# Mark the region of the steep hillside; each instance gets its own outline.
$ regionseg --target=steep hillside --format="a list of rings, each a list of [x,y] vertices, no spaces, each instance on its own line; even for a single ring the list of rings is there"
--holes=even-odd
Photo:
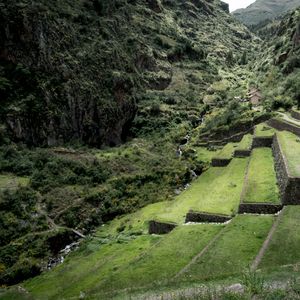
[[[287,0],[283,1],[279,0],[257,0],[251,5],[244,9],[239,9],[233,12],[234,16],[247,26],[256,25],[267,20],[270,20],[290,10],[292,10],[300,6],[300,0]]]
[[[258,53],[256,61],[252,66],[254,73],[258,75],[255,81],[257,86],[260,86],[265,95],[265,105],[270,110],[282,107],[288,109],[295,105],[300,106],[300,95],[299,91],[300,69],[300,9],[298,9],[288,14],[280,20],[275,20],[259,30],[258,33],[264,38],[264,42],[261,53]]]
[[[164,90],[170,86],[166,102],[176,103],[178,99],[173,99],[174,93],[178,86],[170,85],[172,81],[183,81],[184,95],[179,101],[185,98],[188,92],[190,101],[198,102],[200,92],[218,74],[217,67],[223,63],[231,52],[241,51],[252,39],[252,35],[229,16],[227,5],[217,0],[213,1],[196,0],[192,1],[124,0],[107,1],[90,0],[68,1],[9,1],[1,0],[0,39],[2,45],[0,54],[1,74],[1,98],[3,102],[1,106],[0,117],[2,136],[31,145],[56,145],[75,140],[94,146],[119,144],[127,138],[139,105],[143,101],[154,96],[145,94],[145,90]]]
[[[199,131],[209,132],[211,128],[226,130],[244,118],[250,125],[255,114],[248,106],[233,100],[234,96],[246,95],[248,86],[248,71],[243,69],[246,57],[250,59],[252,49],[259,49],[259,40],[229,14],[227,5],[219,1],[183,1],[132,0],[98,1],[83,0],[75,1],[5,1],[1,0],[0,41],[3,46],[0,51],[0,96],[2,103],[0,110],[0,170],[1,174],[0,207],[0,284],[11,284],[36,275],[49,266],[55,265],[60,251],[66,245],[89,233],[95,228],[120,215],[133,212],[148,204],[173,199],[174,195],[180,193],[196,174],[201,174],[207,167],[210,154],[206,149],[198,157],[195,148],[199,140]],[[92,149],[85,146],[117,146],[127,139],[127,143],[116,148]],[[202,123],[205,113],[212,113],[200,129],[192,130]],[[37,148],[31,146],[51,146],[48,148]]]

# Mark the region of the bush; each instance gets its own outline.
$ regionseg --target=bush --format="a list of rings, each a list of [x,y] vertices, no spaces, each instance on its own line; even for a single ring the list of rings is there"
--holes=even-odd
[[[290,56],[286,61],[284,65],[283,70],[282,70],[284,74],[289,74],[293,72],[295,68],[300,68],[300,59],[299,55],[292,55],[294,56]]]
[[[272,102],[272,108],[273,110],[277,110],[281,108],[282,108],[287,111],[293,107],[293,103],[292,99],[286,96],[287,97],[281,96],[276,96]]]

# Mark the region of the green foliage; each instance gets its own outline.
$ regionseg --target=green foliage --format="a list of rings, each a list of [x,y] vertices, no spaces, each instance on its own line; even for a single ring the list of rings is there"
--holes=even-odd
[[[23,148],[18,149],[13,146],[4,147],[0,148],[0,171],[5,172],[11,171],[18,175],[26,175],[31,176],[31,184],[33,188],[46,190],[57,186],[63,185],[82,184],[80,185],[88,184],[92,185],[104,183],[109,178],[109,171],[103,168],[97,160],[94,160],[88,164],[74,160],[62,158],[42,149],[34,151],[29,151]]]
[[[248,270],[246,271],[245,271],[242,278],[242,282],[245,287],[250,294],[255,295],[261,294],[264,290],[265,282],[264,278],[257,272],[249,270]]]
[[[213,130],[215,131],[219,128],[222,127],[226,127],[228,128],[233,125],[237,122],[240,121],[242,116],[248,109],[247,107],[242,105],[240,102],[233,100],[228,103],[223,109],[219,111],[219,113],[215,115],[211,118],[206,121],[205,122],[205,126],[203,129],[204,132],[209,132]]]
[[[246,65],[248,62],[247,53],[245,50],[242,55],[239,63],[242,65]]]

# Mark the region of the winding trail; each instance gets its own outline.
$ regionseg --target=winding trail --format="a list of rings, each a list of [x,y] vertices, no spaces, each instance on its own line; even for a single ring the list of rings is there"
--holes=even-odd
[[[253,271],[255,271],[260,263],[269,245],[274,233],[278,226],[281,218],[283,214],[285,208],[284,207],[277,217],[275,222],[273,223],[272,227],[269,232],[269,233],[262,246],[258,254],[252,264],[250,268]]]

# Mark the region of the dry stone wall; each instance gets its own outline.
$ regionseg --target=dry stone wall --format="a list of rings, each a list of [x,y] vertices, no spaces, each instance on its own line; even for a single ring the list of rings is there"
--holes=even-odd
[[[188,222],[203,223],[207,222],[210,223],[224,223],[232,219],[231,218],[231,217],[223,215],[217,215],[206,213],[201,212],[189,211],[186,216],[186,218],[185,222],[188,223]]]
[[[175,229],[177,225],[173,223],[166,223],[152,220],[152,221],[149,222],[149,234],[166,234],[170,232],[174,229]]]
[[[278,205],[262,203],[241,203],[239,207],[239,214],[247,213],[260,214],[274,214],[280,211],[283,207],[283,205]]]
[[[273,139],[272,135],[271,137],[255,137],[253,138],[252,149],[256,148],[265,147],[272,147]]]
[[[300,204],[300,178],[296,177],[292,177],[289,173],[288,166],[280,145],[277,135],[275,135],[273,145],[273,152],[275,163],[275,167],[277,179],[280,191],[282,204],[286,205],[295,204]]]
[[[211,164],[214,167],[224,167],[228,165],[231,161],[233,159],[229,158],[231,159],[225,159],[213,158]]]
[[[292,110],[291,112],[291,116],[296,119],[299,120],[300,120],[300,112],[299,112]]]
[[[244,158],[245,157],[249,157],[251,154],[251,150],[235,150],[234,153],[234,157]]]
[[[286,122],[276,119],[272,119],[267,122],[267,124],[270,126],[278,130],[282,131],[286,130],[291,132],[298,136],[300,136],[300,127],[298,127],[295,125],[290,124]]]

